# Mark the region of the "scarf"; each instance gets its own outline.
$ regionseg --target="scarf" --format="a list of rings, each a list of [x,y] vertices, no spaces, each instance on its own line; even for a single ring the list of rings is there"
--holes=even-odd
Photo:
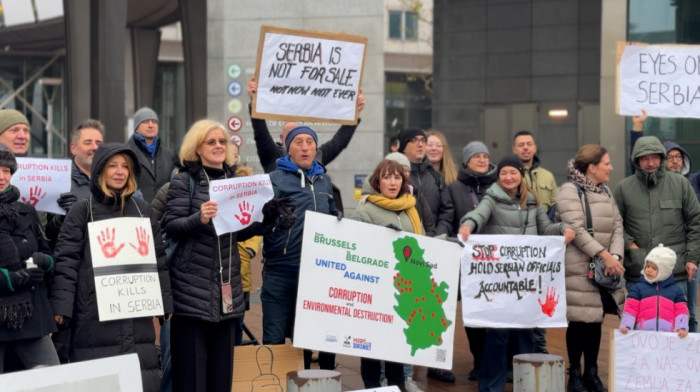
[[[152,144],[147,144],[146,139],[141,135],[137,133],[134,133],[133,136],[136,141],[140,142],[140,143],[149,154],[150,154],[151,158],[155,158],[156,150],[158,145],[159,139],[157,135]]]
[[[396,212],[405,211],[407,214],[412,224],[415,234],[423,235],[420,218],[417,209],[415,208],[416,200],[414,196],[407,194],[403,194],[395,199],[391,199],[381,195],[369,195],[367,199],[370,202],[384,209]]]
[[[24,267],[17,248],[11,234],[15,227],[19,214],[19,206],[17,201],[20,196],[19,190],[11,184],[6,190],[0,193],[0,255],[0,268],[4,269],[9,272],[15,271]],[[0,296],[0,326],[5,326],[14,329],[21,329],[25,321],[32,315],[31,292],[29,287],[16,288],[13,292]],[[8,279],[7,275],[0,273],[0,279]]]

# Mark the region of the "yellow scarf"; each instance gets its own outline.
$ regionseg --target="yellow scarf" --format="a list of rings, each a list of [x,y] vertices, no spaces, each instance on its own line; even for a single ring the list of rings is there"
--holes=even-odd
[[[406,193],[395,199],[390,199],[380,195],[369,195],[367,199],[370,202],[384,209],[397,212],[402,211],[406,212],[412,224],[415,234],[422,235],[421,221],[417,209],[415,208],[416,200],[414,196]]]

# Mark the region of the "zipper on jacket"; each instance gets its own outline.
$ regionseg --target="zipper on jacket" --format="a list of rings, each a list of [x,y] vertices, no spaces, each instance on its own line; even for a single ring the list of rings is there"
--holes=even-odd
[[[283,250],[283,255],[286,255],[287,251],[287,247],[289,243],[291,235],[291,229],[292,231],[291,227],[289,230],[288,228],[288,232],[287,236]]]
[[[400,228],[403,230],[401,219],[399,214],[396,214],[399,225],[399,229]]]
[[[311,191],[314,204],[314,211],[318,211],[317,206],[316,195],[314,189],[313,181],[310,178],[310,189]]]
[[[657,281],[656,288],[656,331],[659,331],[659,322],[660,314],[659,316],[660,306],[660,300],[659,285],[660,285]]]

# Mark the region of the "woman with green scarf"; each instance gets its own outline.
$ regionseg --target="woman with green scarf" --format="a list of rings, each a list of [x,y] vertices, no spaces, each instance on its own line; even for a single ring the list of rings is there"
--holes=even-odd
[[[422,235],[424,230],[416,207],[416,198],[410,194],[409,178],[402,165],[392,160],[382,160],[375,169],[373,173],[363,186],[361,199],[358,207],[355,211],[352,219],[363,222],[378,225]],[[375,388],[380,387],[380,380],[381,368],[379,359],[361,358],[361,375],[366,388]],[[405,391],[403,364],[385,361],[385,372],[389,386],[398,386],[401,391]]]

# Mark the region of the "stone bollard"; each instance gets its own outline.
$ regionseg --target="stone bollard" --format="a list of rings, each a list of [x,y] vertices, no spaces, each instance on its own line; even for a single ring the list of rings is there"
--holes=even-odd
[[[341,373],[336,371],[316,369],[311,369],[307,370],[300,370],[287,373],[287,392],[341,392]]]
[[[546,354],[521,354],[513,357],[513,392],[558,392],[565,391],[565,367],[564,360],[561,356]]]

